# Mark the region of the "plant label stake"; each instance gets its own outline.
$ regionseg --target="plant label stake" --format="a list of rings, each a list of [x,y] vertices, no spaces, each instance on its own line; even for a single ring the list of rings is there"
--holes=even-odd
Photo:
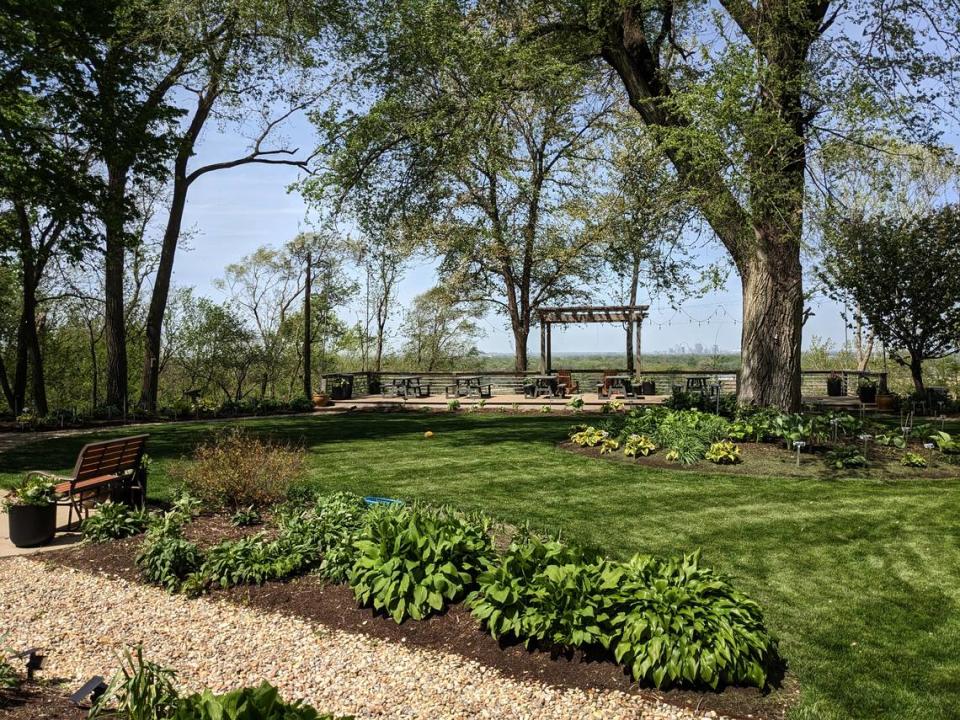
[[[863,434],[858,437],[864,442],[864,450],[863,454],[865,459],[867,458],[867,450],[868,442],[873,436],[869,434]]]
[[[797,467],[800,467],[800,459],[801,449],[806,446],[807,443],[804,441],[794,441],[793,444],[796,449],[796,463]]]
[[[926,442],[922,445],[928,452],[931,462],[933,458],[934,443],[930,442]]]
[[[832,426],[832,438],[834,442],[838,442],[839,426],[840,418],[831,418],[830,422]]]

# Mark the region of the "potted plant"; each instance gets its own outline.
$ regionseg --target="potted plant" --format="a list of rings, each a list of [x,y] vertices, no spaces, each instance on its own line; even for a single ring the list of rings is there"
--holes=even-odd
[[[643,380],[640,384],[641,390],[641,394],[646,395],[656,395],[656,384],[654,380]]]
[[[29,547],[47,544],[53,537],[56,530],[56,495],[53,481],[42,477],[29,477],[3,500],[8,516],[10,541],[17,547]]]
[[[831,397],[843,396],[843,382],[840,374],[833,370],[826,381],[827,387],[827,394]]]
[[[349,400],[352,396],[352,382],[348,377],[339,376],[331,379],[329,390],[331,399],[335,400]]]
[[[313,394],[313,402],[315,407],[324,407],[330,404],[330,396],[325,392],[317,392]]]
[[[858,396],[861,402],[865,404],[872,404],[876,402],[877,390],[877,385],[876,381],[868,377],[861,377],[858,382]]]

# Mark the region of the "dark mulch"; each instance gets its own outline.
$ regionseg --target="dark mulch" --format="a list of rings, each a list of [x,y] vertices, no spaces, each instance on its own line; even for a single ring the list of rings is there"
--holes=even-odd
[[[454,653],[494,668],[510,677],[538,681],[562,687],[609,689],[643,693],[679,706],[713,710],[732,717],[783,718],[797,691],[791,678],[787,678],[785,687],[766,695],[753,688],[728,688],[720,692],[675,691],[663,692],[637,687],[626,673],[607,656],[589,656],[579,652],[566,655],[527,649],[521,644],[499,643],[485,632],[464,606],[456,604],[443,614],[420,622],[409,621],[399,625],[364,608],[358,608],[352,592],[348,586],[327,584],[316,576],[306,576],[289,581],[214,590],[212,595],[244,606],[283,613],[317,622],[325,626],[425,648]],[[44,555],[47,562],[95,573],[99,572],[133,581],[140,581],[134,560],[142,538],[132,538],[96,545],[83,545]],[[205,545],[255,532],[258,528],[234,528],[224,516],[203,516],[188,526],[187,535]]]
[[[75,706],[68,699],[70,692],[66,687],[55,683],[44,683],[26,682],[17,690],[0,693],[0,716],[6,720],[82,720],[87,717],[87,710]]]
[[[864,478],[882,480],[937,479],[956,479],[960,468],[938,459],[926,468],[910,468],[899,465],[904,450],[891,447],[871,445],[868,452],[868,466],[863,468],[847,468],[838,470],[828,466],[825,458],[830,448],[820,447],[802,451],[800,466],[796,465],[796,452],[787,450],[781,443],[737,443],[741,450],[742,462],[732,465],[718,465],[705,460],[691,465],[683,465],[665,460],[665,452],[659,451],[645,457],[630,458],[619,451],[601,454],[599,448],[582,447],[566,440],[558,445],[564,450],[599,459],[644,467],[702,474],[753,476],[792,477],[806,479]],[[927,451],[911,446],[911,450],[929,456]]]

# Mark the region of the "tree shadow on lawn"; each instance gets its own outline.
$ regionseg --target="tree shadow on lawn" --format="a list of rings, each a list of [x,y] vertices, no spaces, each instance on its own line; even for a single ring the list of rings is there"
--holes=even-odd
[[[194,448],[227,428],[240,427],[256,435],[301,445],[309,449],[339,442],[366,441],[385,441],[403,438],[412,440],[430,429],[439,443],[453,442],[461,446],[523,441],[553,443],[565,436],[569,418],[525,415],[431,413],[408,411],[404,412],[363,412],[329,415],[260,417],[227,422],[164,423],[143,427],[117,427],[102,432],[41,440],[14,448],[0,455],[0,474],[25,472],[31,470],[67,471],[72,467],[80,450],[85,444],[99,440],[146,432],[150,436],[146,451],[153,460],[176,460],[190,455]]]

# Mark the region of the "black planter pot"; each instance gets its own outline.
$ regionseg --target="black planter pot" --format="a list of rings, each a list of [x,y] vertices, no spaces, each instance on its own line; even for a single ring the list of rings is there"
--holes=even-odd
[[[11,506],[8,510],[9,532],[11,542],[17,547],[31,547],[46,544],[53,539],[56,529],[56,504],[51,504],[43,506],[25,505],[21,506]]]
[[[862,386],[858,388],[858,396],[862,403],[867,404],[872,404],[876,402],[877,390],[876,386]]]
[[[842,380],[839,378],[827,378],[827,394],[831,397],[837,397],[842,395]]]
[[[656,395],[656,385],[654,381],[642,381],[641,386],[641,393],[644,395]]]
[[[335,386],[330,389],[330,396],[332,400],[338,400],[342,401],[351,399],[352,395],[352,387],[349,385],[342,385],[340,386]]]

